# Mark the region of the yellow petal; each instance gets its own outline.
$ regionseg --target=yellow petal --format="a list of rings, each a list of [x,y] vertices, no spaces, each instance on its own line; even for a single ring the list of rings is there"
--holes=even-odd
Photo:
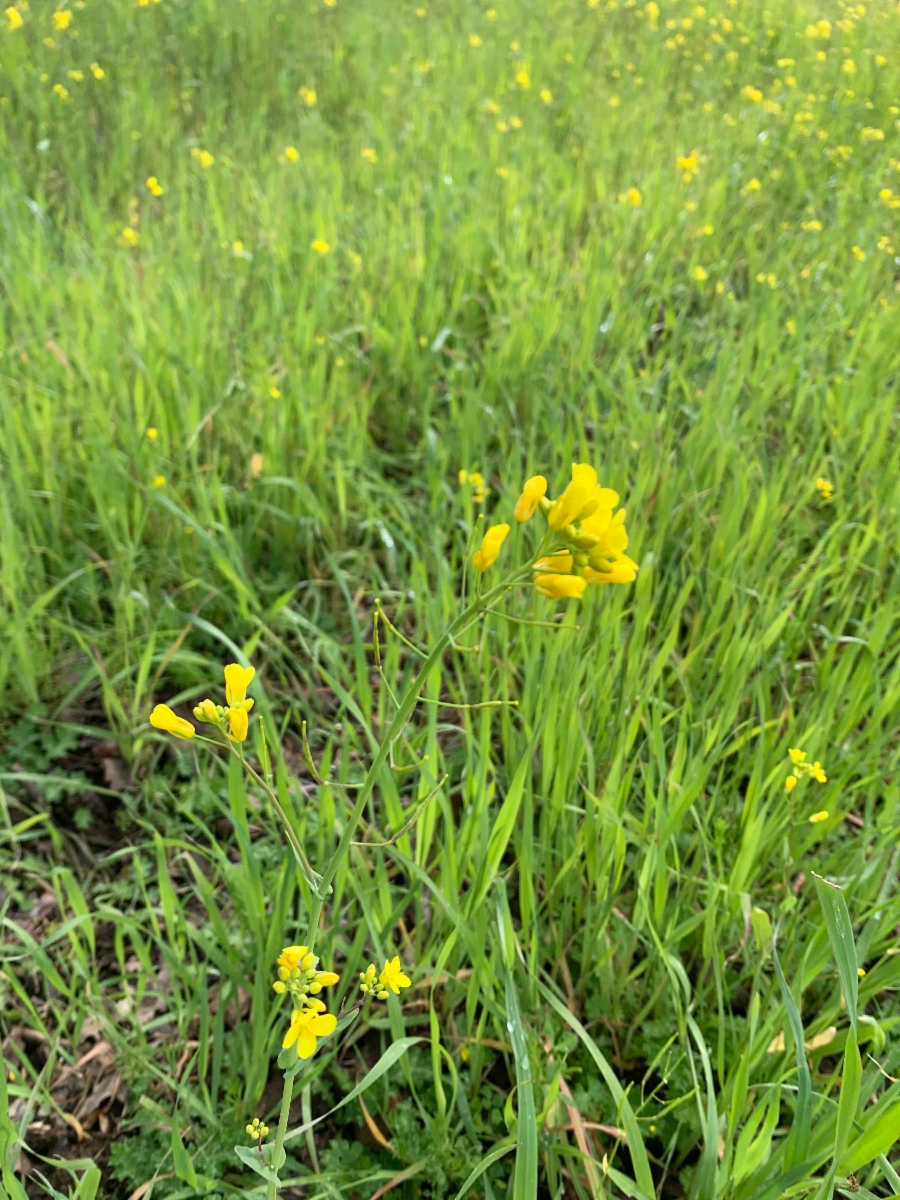
[[[547,489],[547,479],[539,474],[528,479],[524,485],[523,489],[514,509],[514,517],[516,521],[521,523],[530,520],[536,510],[540,500],[545,496]]]
[[[316,1038],[309,1028],[304,1028],[297,1040],[297,1051],[298,1057],[305,1060],[311,1057],[314,1053],[316,1049]]]
[[[565,599],[580,598],[583,594],[588,582],[580,576],[568,575],[546,574],[539,573],[534,576],[536,590],[541,594],[552,599]]]
[[[224,671],[226,698],[229,706],[243,702],[246,698],[246,690],[254,677],[256,670],[252,667],[243,667],[235,663],[225,665]]]
[[[242,707],[235,707],[228,710],[229,725],[228,736],[230,740],[239,743],[243,743],[247,737],[249,720],[246,709]]]
[[[333,985],[339,982],[339,976],[333,972],[325,971],[327,972],[318,972],[315,977],[315,981],[323,986],[328,986]]]
[[[325,1013],[320,1015],[316,1015],[310,1023],[309,1029],[318,1037],[324,1037],[330,1035],[336,1027],[337,1022],[335,1014]]]
[[[149,718],[151,726],[186,740],[195,736],[196,730],[190,722],[180,717],[167,705],[161,704],[155,706]]]

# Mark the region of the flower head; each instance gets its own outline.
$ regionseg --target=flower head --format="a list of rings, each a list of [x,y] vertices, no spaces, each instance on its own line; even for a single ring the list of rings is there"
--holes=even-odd
[[[564,575],[549,573],[535,573],[535,588],[541,594],[551,599],[576,599],[582,596],[587,586],[587,581],[584,577],[573,575]]]
[[[260,1140],[268,1135],[270,1129],[258,1118],[254,1117],[252,1121],[246,1125],[245,1130],[248,1135],[255,1139]]]
[[[53,17],[54,26],[57,31],[63,31],[68,28],[72,20],[72,15],[71,11],[62,9],[54,12]]]
[[[827,479],[823,477],[817,477],[815,485],[822,501],[827,502],[833,498],[834,492],[834,485]]]
[[[537,475],[528,479],[524,485],[523,489],[514,509],[514,518],[517,522],[522,523],[529,521],[535,513],[540,502],[545,496],[547,489],[547,479],[541,475]]]
[[[196,730],[187,720],[178,716],[167,704],[157,704],[150,715],[150,723],[153,727],[171,734],[187,741],[195,736]]]
[[[10,6],[5,9],[5,14],[8,24],[8,29],[11,31],[21,28],[24,22],[20,12],[15,6]]]
[[[359,986],[365,998],[374,997],[381,1000],[387,999],[389,994],[387,989],[377,979],[377,969],[374,964],[370,964],[364,972],[360,972],[359,978],[360,982]]]
[[[219,711],[216,705],[210,699],[204,699],[200,704],[194,707],[193,712],[195,719],[202,723],[207,723],[218,724],[220,717]]]
[[[104,79],[106,74],[104,69],[97,63],[93,62],[90,66],[91,73],[95,79],[99,81]]]
[[[241,743],[245,741],[248,733],[249,719],[248,711],[244,706],[228,709],[228,731],[227,735],[230,741]]]
[[[317,101],[317,94],[315,90],[307,86],[303,86],[298,89],[298,95],[306,107],[312,107],[316,105]]]
[[[498,556],[503,543],[509,532],[510,528],[509,524],[499,524],[490,527],[484,535],[480,549],[473,555],[472,562],[476,569],[482,573],[492,565]]]
[[[642,195],[640,191],[637,187],[632,186],[619,195],[620,202],[626,203],[636,208],[641,206],[642,202]]]
[[[328,242],[321,238],[317,238],[311,242],[311,249],[316,253],[323,256],[328,254],[330,252],[331,248]]]
[[[685,156],[678,156],[676,162],[677,167],[682,173],[683,181],[690,182],[694,176],[699,173],[699,164],[698,151],[695,149]]]
[[[227,704],[231,707],[241,706],[246,700],[246,692],[255,675],[255,667],[243,667],[236,663],[231,663],[224,667],[225,688]]]
[[[165,189],[160,184],[156,176],[151,175],[146,180],[146,187],[154,197],[158,197],[162,195]]]
[[[337,1021],[335,1016],[324,1011],[324,1005],[317,1001],[312,1001],[309,1007],[296,1008],[292,1011],[290,1026],[282,1041],[282,1047],[286,1049],[296,1045],[297,1054],[300,1059],[308,1059],[314,1054],[317,1047],[317,1039],[331,1034],[336,1027]]]
[[[309,998],[316,995],[324,988],[339,982],[339,975],[330,971],[322,971],[318,969],[319,958],[303,945],[293,945],[283,949],[277,961],[279,979],[273,985],[273,989],[279,994],[289,992],[296,1007],[314,1004],[323,1007],[319,1001],[314,1002]]]
[[[383,988],[389,989],[399,995],[400,989],[411,986],[411,981],[404,973],[398,955],[391,960],[386,960],[383,968],[379,976],[379,981]]]
[[[810,824],[816,824],[826,820],[829,818],[829,814],[827,810],[822,810],[812,814],[808,819]]]

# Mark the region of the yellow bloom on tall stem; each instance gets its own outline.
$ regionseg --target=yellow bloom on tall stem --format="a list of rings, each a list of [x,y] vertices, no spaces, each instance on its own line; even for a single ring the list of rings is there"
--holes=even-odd
[[[541,475],[537,475],[528,479],[524,485],[523,489],[514,509],[514,517],[517,522],[522,523],[529,521],[535,512],[541,499],[545,496],[547,489],[547,479]]]
[[[228,719],[229,725],[227,737],[233,742],[242,743],[246,740],[249,723],[248,710],[243,705],[228,709]]]
[[[389,989],[399,995],[400,989],[411,986],[411,981],[403,971],[399,956],[395,956],[392,960],[386,960],[383,968],[379,976],[379,981],[383,988]]]
[[[316,1052],[317,1038],[329,1036],[336,1027],[337,1021],[335,1016],[324,1011],[325,1006],[319,1001],[310,1001],[307,1008],[293,1009],[290,1026],[282,1041],[282,1047],[286,1049],[295,1045],[299,1059],[308,1059]]]
[[[472,562],[476,569],[482,573],[492,565],[498,556],[503,543],[509,532],[510,528],[509,524],[499,524],[489,528],[484,535],[480,549],[473,555]]]
[[[224,666],[226,698],[229,707],[234,707],[246,701],[246,691],[255,676],[255,669],[251,667],[243,667],[235,663]]]
[[[157,704],[150,715],[150,723],[153,727],[169,733],[182,739],[187,740],[195,736],[196,731],[189,721],[178,716],[167,704]]]
[[[597,474],[594,468],[588,464],[573,464],[571,481],[561,496],[552,504],[548,516],[548,524],[552,530],[558,531],[579,518],[590,501],[597,484]]]

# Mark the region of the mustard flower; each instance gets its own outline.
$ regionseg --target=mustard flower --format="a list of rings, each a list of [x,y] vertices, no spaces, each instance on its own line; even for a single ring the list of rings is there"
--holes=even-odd
[[[339,975],[330,971],[322,971],[318,969],[319,957],[313,954],[303,945],[293,945],[283,949],[277,961],[279,979],[272,985],[277,994],[289,993],[295,1006],[314,1004],[309,998],[318,994],[323,988],[339,982]]]
[[[335,1016],[324,1011],[325,1006],[317,1001],[312,1001],[309,1007],[292,1010],[290,1026],[281,1045],[285,1050],[295,1045],[299,1059],[308,1059],[314,1054],[317,1047],[317,1039],[330,1035],[336,1027],[337,1021]]]
[[[11,31],[21,28],[24,22],[20,12],[15,6],[10,6],[5,9],[5,14],[8,24],[8,29]]]
[[[815,485],[820,497],[823,502],[828,502],[833,498],[834,492],[834,485],[827,479],[821,476],[816,479]]]
[[[682,177],[685,182],[690,182],[699,172],[699,165],[698,152],[693,149],[688,156],[678,156],[676,162],[677,167],[682,173]]]
[[[159,436],[158,431],[155,427],[148,427],[145,432],[145,435],[149,441],[153,442],[157,442]]]
[[[793,790],[799,776],[808,776],[823,784],[827,782],[827,776],[818,759],[812,763],[808,763],[806,752],[798,748],[790,748],[788,753],[792,764],[792,771],[787,780],[794,779],[793,783],[786,782],[785,788],[788,792]]]
[[[162,195],[165,189],[160,184],[156,176],[150,175],[146,180],[146,187],[154,197],[158,197]]]
[[[303,86],[298,89],[298,96],[303,102],[306,107],[314,107],[317,103],[317,94],[315,90],[307,86]]]
[[[65,100],[69,98],[69,93],[67,88],[61,83],[56,83],[52,90],[61,100]],[[134,244],[133,242],[129,244]],[[136,241],[136,234],[135,239]]]
[[[193,712],[195,719],[202,723],[218,724],[221,718],[220,712],[216,705],[209,699],[204,699],[200,704],[194,707]]]
[[[785,792],[790,793],[796,785],[798,781],[796,775],[790,774],[786,777],[785,784]]]
[[[531,88],[531,81],[529,72],[525,69],[520,69],[515,76],[515,82],[521,89],[525,90]]]
[[[864,127],[861,132],[861,140],[870,142],[883,141],[885,137],[884,131],[879,128],[873,127]]]
[[[763,95],[762,91],[751,85],[747,85],[741,89],[743,95],[753,103],[758,103],[763,99]]]
[[[539,95],[542,102],[547,105],[551,104],[553,101],[553,92],[547,87],[541,89]]]
[[[411,982],[404,972],[399,957],[395,956],[392,960],[386,960],[383,968],[379,976],[379,981],[383,988],[389,989],[399,996],[400,989],[411,986]]]
[[[866,260],[866,252],[860,247],[857,245],[852,246],[852,253],[857,260],[858,261],[862,262]]]
[[[94,62],[90,66],[91,73],[95,79],[99,81],[104,79],[106,74],[105,71],[98,63]]]
[[[642,195],[640,191],[637,187],[632,186],[619,195],[620,202],[627,203],[634,207],[639,207],[642,203]]]
[[[158,490],[164,487],[167,481],[165,476],[160,474],[155,476],[151,482],[151,488]],[[135,235],[135,242],[137,239],[137,235]],[[130,244],[134,245],[134,240]]]
[[[171,734],[187,741],[195,736],[196,731],[189,721],[178,716],[167,704],[157,704],[150,715],[150,723],[153,727]]]
[[[829,812],[826,810],[822,810],[812,814],[808,819],[810,824],[816,824],[826,820],[829,818]]]
[[[692,278],[697,282],[705,282],[708,278],[708,272],[702,266],[698,265],[692,270]]]
[[[374,164],[378,162],[378,155],[376,150],[372,147],[364,147],[361,151],[361,157],[370,164]]]
[[[537,475],[528,479],[524,485],[522,492],[514,508],[514,518],[517,522],[522,523],[529,521],[533,516],[540,502],[545,496],[547,489],[547,479],[541,475]]]
[[[230,741],[242,743],[246,740],[249,724],[249,715],[245,707],[238,707],[228,709],[228,730],[227,735]]]
[[[285,159],[292,163],[296,163],[299,159],[299,151],[292,145],[285,147],[284,154]]]
[[[509,524],[499,524],[490,527],[484,535],[480,549],[473,554],[472,563],[481,574],[485,571],[494,563],[509,532],[510,528]]]
[[[249,710],[252,706],[252,701],[247,701],[246,692],[255,675],[255,667],[243,667],[236,663],[231,663],[224,667],[225,690],[227,703],[230,708],[245,707]]]
[[[321,238],[317,238],[311,242],[311,249],[316,253],[323,256],[328,254],[330,252],[331,248],[328,242]]]
[[[58,31],[63,31],[68,28],[72,20],[72,15],[71,11],[63,9],[56,11],[53,15],[54,28]]]
[[[551,599],[576,599],[582,596],[587,586],[587,580],[581,576],[546,573],[535,573],[535,588],[541,594]]]
[[[269,1128],[258,1118],[254,1118],[251,1122],[246,1125],[245,1130],[248,1135],[257,1140],[261,1140],[267,1136],[269,1132]]]
[[[468,40],[469,46],[473,48],[479,48],[482,44],[482,40],[479,35],[475,34],[470,34]]]

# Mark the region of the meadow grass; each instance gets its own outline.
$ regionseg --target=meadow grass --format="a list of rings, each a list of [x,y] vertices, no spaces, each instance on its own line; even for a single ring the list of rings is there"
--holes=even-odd
[[[341,972],[340,1001],[370,958],[398,952],[413,975],[412,997],[370,1012],[340,1051],[326,1041],[310,1064],[292,1125],[332,1108],[398,1037],[422,1038],[361,1097],[290,1144],[289,1183],[305,1196],[456,1196],[474,1171],[471,1196],[824,1198],[853,1168],[864,1195],[900,1194],[890,1148],[900,1129],[898,1010],[898,597],[897,276],[900,13],[895,5],[574,2],[402,4],[90,0],[59,20],[51,3],[22,1],[0,20],[0,665],[3,901],[4,1177],[10,1196],[41,1195],[37,1168],[72,1196],[232,1196],[266,1189],[232,1154],[249,1116],[276,1112],[282,1012],[269,991],[275,956],[303,933],[310,897],[263,795],[226,761],[167,743],[146,725],[154,701],[197,703],[234,657],[259,667],[258,703],[279,732],[278,792],[314,863],[326,861],[347,816],[341,789],[315,783],[299,749],[303,719],[325,778],[359,780],[416,661],[397,637],[387,639],[380,678],[371,652],[374,597],[408,638],[427,646],[457,612],[466,546],[480,508],[459,469],[484,473],[488,516],[507,521],[523,478],[542,470],[556,495],[575,460],[592,461],[626,504],[638,580],[565,608],[523,591],[443,657],[425,696],[464,708],[422,704],[396,757],[428,760],[414,773],[383,772],[363,825],[368,842],[386,840],[447,775],[411,830],[386,847],[356,847],[338,875],[317,951]],[[83,1129],[64,1081],[101,1042],[121,1083],[119,1106]],[[795,746],[822,762],[829,779],[783,790]],[[130,772],[130,786],[82,768],[98,741]],[[66,1114],[71,1144],[45,1133]]]

